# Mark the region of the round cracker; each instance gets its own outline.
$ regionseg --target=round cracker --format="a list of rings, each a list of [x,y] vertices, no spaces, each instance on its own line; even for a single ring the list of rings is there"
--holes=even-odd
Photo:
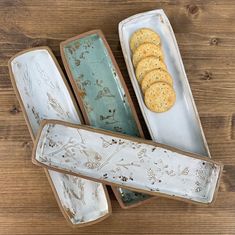
[[[143,43],[145,44],[141,44],[138,48],[137,47],[133,54],[133,58],[132,59],[134,67],[136,67],[139,61],[144,58],[150,56],[154,56],[160,58],[162,61],[163,59],[163,53],[161,49],[160,45],[156,45],[152,43]]]
[[[148,28],[141,28],[132,34],[130,41],[130,47],[133,53],[137,47],[142,44],[145,43],[149,42],[154,44],[159,45],[160,43],[160,38],[158,34],[152,30]]]
[[[171,86],[173,86],[173,81],[170,75],[167,71],[160,69],[155,69],[147,73],[144,77],[141,82],[141,88],[143,93],[145,93],[146,89],[147,89],[153,84],[157,82],[163,82],[167,83]]]
[[[166,66],[163,61],[156,57],[152,56],[148,57],[147,57],[139,61],[136,68],[136,76],[137,80],[141,83],[142,80],[145,75],[149,72],[154,69],[160,69],[167,70]]]
[[[156,82],[146,90],[145,95],[145,103],[148,109],[149,109],[154,112],[164,112],[170,109],[174,104],[176,99],[176,95],[174,89],[169,84],[162,82]]]

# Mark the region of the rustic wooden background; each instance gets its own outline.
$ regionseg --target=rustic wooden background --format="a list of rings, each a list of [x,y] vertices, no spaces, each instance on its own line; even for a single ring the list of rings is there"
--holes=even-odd
[[[64,0],[60,1],[50,0],[0,0],[0,173],[0,235],[10,234],[14,235],[23,234],[129,234],[235,234],[235,96],[235,0],[230,0],[172,1],[168,0],[128,1],[114,1],[104,0],[88,1]],[[122,210],[112,194],[113,215],[101,223],[88,227],[75,230],[69,227],[59,210],[43,170],[33,165],[30,160],[31,156],[32,144],[23,116],[10,82],[7,65],[9,58],[18,52],[27,48],[44,45],[50,46],[61,63],[59,48],[60,41],[86,31],[99,28],[104,32],[122,71],[140,116],[141,116],[129,79],[119,43],[117,26],[119,21],[134,14],[162,7],[171,21],[180,49],[185,67],[212,155],[213,159],[224,163],[225,167],[216,203],[213,207],[207,207],[192,205],[167,199],[157,198],[150,202],[137,208],[126,210]]]

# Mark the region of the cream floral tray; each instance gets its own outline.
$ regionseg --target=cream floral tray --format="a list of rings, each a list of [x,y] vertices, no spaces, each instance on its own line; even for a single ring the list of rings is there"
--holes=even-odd
[[[66,80],[54,56],[48,47],[39,47],[23,51],[13,57],[9,62],[9,66],[12,83],[23,112],[33,141],[34,141],[42,119],[56,119],[79,124],[82,120],[81,115],[75,102]],[[87,180],[77,177],[60,173],[49,169],[46,174],[61,210],[70,225],[77,227],[92,224],[108,217],[111,213],[111,209],[109,197],[105,186],[99,183]]]
[[[51,169],[68,173],[112,185],[120,186],[153,195],[160,195],[188,201],[209,204],[214,200],[215,193],[218,189],[218,184],[222,169],[222,165],[205,158],[170,147],[145,140],[85,126],[69,124],[65,122],[49,120],[44,122],[39,132],[33,153],[33,161],[34,163]]]

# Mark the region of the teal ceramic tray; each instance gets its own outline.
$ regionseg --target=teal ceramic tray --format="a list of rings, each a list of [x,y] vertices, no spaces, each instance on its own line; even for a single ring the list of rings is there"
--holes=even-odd
[[[61,53],[64,65],[84,117],[86,124],[103,129],[114,131],[133,136],[139,136],[143,137],[143,133],[131,99],[123,78],[117,65],[110,48],[103,34],[100,30],[94,30],[67,40],[61,43]],[[119,188],[113,188],[115,194],[120,204],[124,208],[134,206],[150,198],[149,196],[140,193],[132,192],[128,190]]]

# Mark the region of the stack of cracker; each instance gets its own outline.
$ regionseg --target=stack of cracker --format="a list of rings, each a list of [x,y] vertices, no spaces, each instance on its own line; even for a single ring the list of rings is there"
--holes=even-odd
[[[161,47],[161,43],[160,38],[158,34],[152,30],[147,28],[142,28],[133,33],[130,40],[130,47],[133,54],[132,59],[134,67],[135,67],[136,77],[141,87],[144,97],[145,103],[148,109],[154,112],[164,112],[170,109],[174,104],[176,99],[176,95],[173,86],[173,81],[170,75],[167,70],[167,67],[164,62],[164,58],[163,53]]]

